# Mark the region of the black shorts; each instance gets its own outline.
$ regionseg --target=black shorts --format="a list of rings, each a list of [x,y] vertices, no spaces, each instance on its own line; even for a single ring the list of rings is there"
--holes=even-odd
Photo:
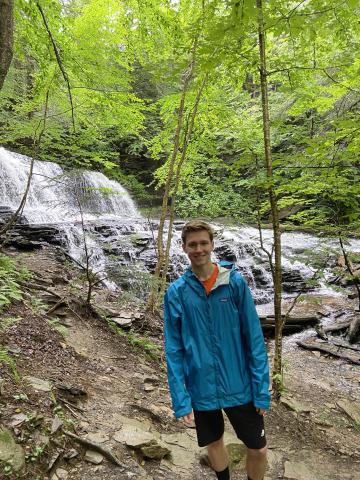
[[[223,408],[236,433],[237,437],[250,449],[260,449],[266,446],[266,441],[264,423],[264,417],[257,412],[252,402],[234,407]],[[195,424],[197,433],[198,444],[201,448],[220,439],[224,433],[224,420],[222,410],[201,411],[194,411]]]

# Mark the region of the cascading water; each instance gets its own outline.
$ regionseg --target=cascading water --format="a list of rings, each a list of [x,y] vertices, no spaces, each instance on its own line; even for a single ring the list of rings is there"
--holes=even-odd
[[[124,273],[126,269],[131,269],[130,277],[134,277],[140,272],[153,271],[156,261],[155,245],[157,225],[156,221],[147,221],[139,214],[134,203],[126,191],[119,183],[110,180],[101,173],[88,171],[68,174],[56,163],[34,161],[34,171],[28,198],[23,214],[26,221],[32,224],[56,225],[62,233],[63,243],[69,254],[80,262],[84,262],[84,240],[91,251],[92,268],[96,271],[107,270],[109,280],[123,286],[129,281],[129,273]],[[272,300],[272,281],[267,256],[260,248],[258,231],[251,227],[226,227],[214,224],[216,235],[214,258],[232,260],[250,284],[256,303],[267,304]],[[284,233],[282,236],[284,295],[292,295],[303,287],[305,279],[313,275],[314,269],[306,264],[307,250],[311,250],[313,254],[323,250],[323,240],[311,235],[300,233]],[[26,186],[31,158],[0,148],[0,213],[8,208],[13,211],[18,207]],[[182,273],[189,263],[182,251],[180,234],[181,222],[175,222],[174,236],[171,251],[171,260],[170,277],[173,278]],[[272,232],[264,229],[263,236],[265,247],[271,251]],[[349,249],[356,252],[360,252],[360,240],[350,240]],[[338,248],[337,243],[327,240],[327,248]],[[321,293],[329,293],[329,287],[324,284],[321,288]],[[336,291],[331,290],[331,295],[337,295]]]

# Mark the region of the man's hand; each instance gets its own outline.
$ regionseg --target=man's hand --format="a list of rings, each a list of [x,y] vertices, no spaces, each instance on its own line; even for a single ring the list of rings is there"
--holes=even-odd
[[[192,410],[190,413],[184,416],[180,417],[179,416],[179,420],[185,421],[184,422],[188,425],[193,426],[194,420],[194,415]]]
[[[264,415],[266,412],[266,410],[265,409],[257,408],[256,407],[256,411],[259,415],[264,416]]]

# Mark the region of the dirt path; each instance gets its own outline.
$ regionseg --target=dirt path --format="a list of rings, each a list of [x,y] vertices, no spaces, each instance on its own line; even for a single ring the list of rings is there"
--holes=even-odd
[[[79,455],[63,462],[53,479],[89,480],[134,479],[201,480],[214,479],[213,471],[199,463],[200,451],[197,447],[194,430],[186,428],[172,417],[164,367],[157,361],[149,358],[143,350],[130,345],[128,337],[115,334],[104,321],[91,318],[80,320],[77,316],[67,317],[67,334],[64,338],[48,324],[42,315],[35,314],[23,305],[13,308],[8,314],[21,317],[2,340],[18,354],[18,369],[22,376],[31,375],[44,380],[51,380],[55,389],[58,384],[66,384],[83,389],[88,395],[78,403],[78,409],[62,407],[67,423],[70,418],[77,436],[91,439],[112,450],[125,467],[116,467],[105,459],[98,465],[84,461],[84,449],[60,437],[59,444],[66,453],[74,447]],[[348,402],[354,406],[360,397],[360,371],[358,367],[300,350],[289,343],[285,348],[284,358],[286,367],[285,378],[287,390],[284,403],[272,407],[266,418],[267,435],[269,447],[269,467],[265,480],[287,479],[298,480],[360,480],[359,426],[340,407]],[[26,413],[36,409],[43,417],[44,431],[48,431],[54,416],[51,392],[37,392],[28,386],[8,383],[0,400],[2,407],[2,421],[10,426],[16,409]],[[170,450],[171,454],[162,460],[148,460],[124,444],[124,431],[144,431]],[[40,255],[24,257],[25,263],[44,272],[47,265],[49,279],[62,274],[63,265],[56,263],[56,257],[47,253],[42,260]],[[42,473],[50,458],[46,457],[39,465],[37,478],[33,470],[22,478],[29,480],[50,478]],[[238,480],[246,478],[241,461],[232,478]],[[28,395],[28,401],[20,403],[13,398],[20,391]],[[227,424],[227,443],[239,443]],[[36,433],[36,428],[29,433],[29,444]],[[154,337],[152,341],[162,344],[161,338]],[[65,284],[56,288],[66,290],[69,286]],[[49,450],[53,454],[57,447],[53,445]]]

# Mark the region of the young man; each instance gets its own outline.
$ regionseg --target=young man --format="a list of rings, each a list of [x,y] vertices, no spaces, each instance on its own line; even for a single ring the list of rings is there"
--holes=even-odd
[[[199,446],[207,446],[209,458],[218,478],[222,480],[230,480],[227,454],[223,440],[224,424],[222,409],[226,413],[239,439],[243,441],[247,448],[246,468],[249,480],[263,480],[266,464],[266,444],[263,415],[270,405],[268,361],[260,324],[249,289],[244,279],[229,262],[211,263],[211,256],[214,246],[212,228],[203,221],[190,221],[184,227],[182,233],[183,248],[192,265],[181,277],[171,284],[165,295],[164,307],[165,329],[165,346],[168,369],[168,379],[175,416],[190,425],[194,419]]]

